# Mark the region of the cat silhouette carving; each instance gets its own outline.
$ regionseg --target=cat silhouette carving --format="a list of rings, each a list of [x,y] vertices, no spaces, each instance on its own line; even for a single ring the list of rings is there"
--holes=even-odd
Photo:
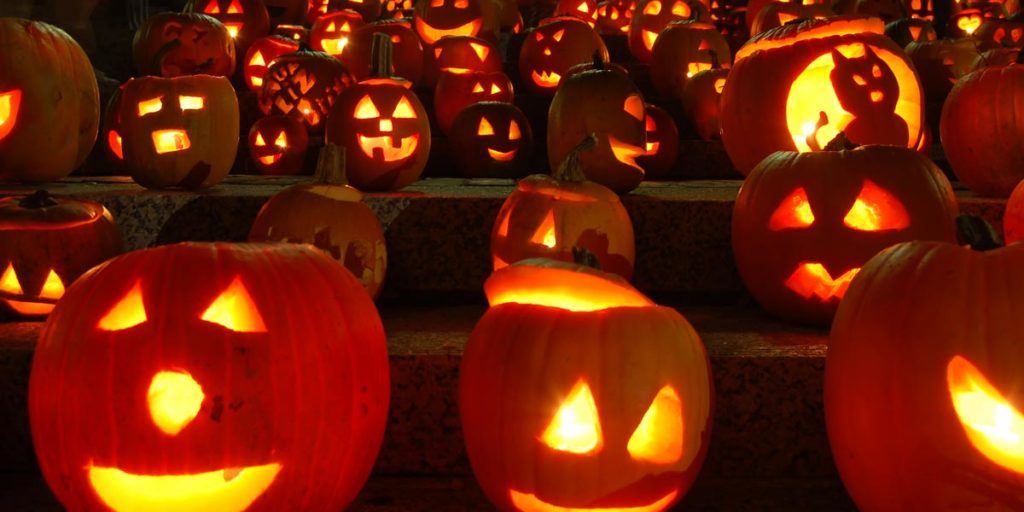
[[[893,70],[867,45],[862,57],[847,57],[835,49],[831,51],[835,68],[829,73],[832,85],[841,106],[855,118],[843,129],[849,139],[858,144],[876,144],[907,145],[909,137],[909,129],[906,122],[895,111],[899,95],[899,84]]]

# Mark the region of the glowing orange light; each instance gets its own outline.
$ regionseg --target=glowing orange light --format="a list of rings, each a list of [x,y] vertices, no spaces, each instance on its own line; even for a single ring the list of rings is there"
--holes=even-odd
[[[1000,466],[1015,472],[1024,474],[1024,416],[1011,404],[1006,399],[1000,391],[991,385],[983,373],[967,359],[957,355],[952,358],[947,366],[947,380],[950,396],[959,420],[971,444],[988,459]]]
[[[643,120],[645,115],[644,103],[641,97],[637,95],[630,95],[625,100],[623,108],[628,114],[638,120]]]
[[[65,288],[60,278],[52,268],[48,274],[43,286],[38,296],[44,299],[50,299],[55,300],[61,298],[64,294]]]
[[[266,465],[227,469],[187,475],[140,475],[128,473],[115,468],[88,466],[89,482],[106,506],[117,512],[124,512],[144,510],[177,510],[195,512],[240,512],[247,509],[273,482],[281,469],[281,464],[274,463]]]
[[[139,102],[138,107],[138,115],[141,117],[151,113],[159,112],[162,108],[162,97],[157,97]]]
[[[682,2],[677,2],[673,4],[672,11],[673,15],[677,16],[681,18],[688,18],[691,13],[689,6]]]
[[[716,93],[721,94],[725,84],[726,80],[727,79],[721,78],[715,80],[714,86]]]
[[[472,90],[473,93],[480,93],[484,92],[484,90],[482,84],[478,82],[478,83],[475,84],[473,89]]]
[[[591,391],[586,382],[581,379],[574,386],[567,397],[562,403],[556,413],[540,438],[546,445],[555,450],[579,454],[588,454],[600,451],[603,443],[600,422],[595,402]]]
[[[408,98],[402,97],[397,104],[393,113],[393,118],[404,119],[415,119],[417,116],[414,108]]]
[[[278,154],[271,155],[267,155],[256,158],[260,163],[266,166],[270,166],[276,164],[280,159],[282,155]]]
[[[556,42],[560,42],[565,33],[565,29],[563,28],[554,33],[552,37]]]
[[[607,138],[614,157],[620,162],[635,168],[641,172],[643,172],[642,168],[635,161],[636,157],[646,154],[646,147],[639,147],[628,144],[621,141],[609,134],[608,133]]]
[[[490,50],[491,50],[489,46],[477,43],[471,42],[469,44],[480,60],[480,61],[484,61],[489,54]]]
[[[119,331],[133,327],[147,321],[147,317],[142,295],[141,281],[137,281],[133,286],[98,322],[97,329],[108,331]]]
[[[147,391],[147,402],[151,418],[156,426],[163,432],[170,436],[175,436],[197,417],[205,395],[200,385],[187,372],[175,371],[162,371],[155,374]]]
[[[266,144],[265,140],[262,135],[262,133],[257,132],[256,138],[254,144],[256,146],[265,146]]]
[[[414,134],[408,137],[401,138],[398,146],[395,146],[391,136],[385,136],[371,137],[360,135],[358,137],[359,146],[368,157],[373,158],[375,151],[379,149],[381,152],[381,158],[386,162],[392,162],[408,158],[414,154],[418,146],[419,134]]]
[[[496,84],[491,84],[490,94],[494,95],[498,94],[502,92],[502,89]]]
[[[853,268],[847,271],[837,278],[833,279],[829,272],[820,263],[812,262],[805,262],[800,264],[785,282],[787,287],[805,299],[815,296],[823,302],[833,299],[841,299],[860,268]]]
[[[682,417],[682,406],[679,396],[671,386],[667,385],[661,388],[628,441],[627,450],[634,459],[659,464],[671,464],[682,458],[684,428]]]
[[[865,180],[862,188],[852,207],[844,218],[844,226],[863,231],[879,231],[901,229],[908,227],[910,223],[909,216],[900,201],[888,192],[869,180]]]
[[[204,13],[209,14],[219,14],[220,12],[219,6],[217,5],[216,0],[212,0],[212,1],[208,3],[204,10]]]
[[[646,4],[643,11],[644,15],[656,15],[660,14],[662,6],[660,0],[652,0]]]
[[[502,152],[491,148],[487,148],[487,151],[490,158],[496,161],[503,162],[507,162],[513,160],[517,152],[516,148],[506,152]]]
[[[521,134],[520,129],[518,124],[515,120],[511,120],[508,132],[508,136],[509,140],[518,140],[521,138]]]
[[[531,239],[531,243],[537,244],[541,244],[549,248],[554,248],[557,244],[557,237],[555,231],[555,222],[553,210],[549,210],[543,221],[537,229]]]
[[[114,130],[110,130],[107,137],[109,148],[110,146],[111,151],[118,159],[123,160],[123,154],[122,139],[118,132]]]
[[[279,135],[275,141],[275,145],[281,148],[286,148],[288,147],[286,135],[283,130]]]
[[[0,140],[3,140],[11,131],[15,125],[20,106],[21,92],[19,89],[6,92],[0,92]]]
[[[699,72],[702,71],[711,69],[711,63],[695,62],[689,62],[688,65],[687,77],[689,78],[692,77]]]
[[[355,119],[372,119],[380,117],[380,113],[372,100],[368,95],[364,95],[358,102],[355,108],[354,115]]]
[[[23,295],[23,290],[16,274],[13,268],[13,263],[9,263],[6,269],[0,278],[0,292],[1,292],[13,295]]]
[[[159,130],[152,133],[152,137],[155,150],[159,154],[181,151],[190,148],[191,142],[187,134],[184,130]]]
[[[769,220],[768,226],[770,230],[775,231],[805,227],[812,225],[815,219],[809,203],[805,189],[801,187],[797,189],[781,202],[772,215]]]
[[[179,96],[179,105],[182,111],[189,110],[199,110],[204,108],[204,98],[197,96]]]
[[[576,267],[570,264],[561,263],[544,266],[516,264],[496,270],[485,283],[484,289],[491,307],[507,303],[528,304],[556,308],[578,312],[599,311],[615,307],[632,307],[653,306],[652,302],[625,281],[594,271],[564,268],[565,265]]]
[[[648,50],[652,50],[657,38],[660,33],[643,29],[641,33],[643,42],[645,46]]]
[[[243,12],[241,5],[239,4],[239,0],[232,0],[232,1],[228,8],[226,12],[229,14],[239,14]]]
[[[242,27],[243,23],[239,22],[224,22],[223,24],[228,32],[231,38],[237,38],[238,35]]]
[[[491,124],[485,118],[481,118],[480,122],[478,126],[478,136],[489,135],[494,135],[495,133]]]
[[[256,87],[261,87],[263,83],[263,78],[254,76],[250,78],[251,83]]]
[[[336,38],[325,38],[320,40],[320,46],[324,52],[336,57],[340,55],[349,41],[348,36],[343,36]]]
[[[596,508],[592,507],[581,508],[565,507],[548,503],[538,498],[535,494],[519,492],[513,489],[510,493],[510,497],[516,510],[535,512],[655,512],[667,509],[677,496],[677,491],[672,491],[665,496],[651,504],[633,507]]]
[[[440,39],[444,37],[455,36],[475,36],[481,29],[481,19],[475,19],[462,25],[448,29],[439,29],[427,23],[421,17],[415,17],[415,27],[417,32],[425,44],[433,44]]]
[[[246,288],[242,282],[241,277],[235,277],[228,287],[208,306],[200,318],[205,321],[217,324],[236,332],[259,333],[268,332],[259,311]]]
[[[531,77],[535,84],[541,87],[545,87],[550,88],[559,86],[561,75],[553,71],[544,71],[539,73],[535,70],[531,72]]]
[[[970,16],[962,16],[957,19],[957,26],[967,34],[971,34],[979,28],[981,24],[981,18],[975,14]]]

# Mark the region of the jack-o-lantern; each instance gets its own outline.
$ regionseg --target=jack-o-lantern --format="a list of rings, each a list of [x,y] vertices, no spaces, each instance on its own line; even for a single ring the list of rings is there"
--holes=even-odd
[[[810,151],[821,148],[841,131],[857,144],[890,144],[914,148],[918,147],[924,123],[923,93],[919,79],[910,61],[895,43],[883,35],[884,26],[879,18],[836,17],[825,20],[810,20],[773,29],[754,37],[739,50],[722,94],[721,112],[722,136],[726,150],[735,168],[745,175],[760,161],[775,151],[786,150]]]
[[[88,269],[122,252],[121,235],[111,214],[103,205],[90,201],[50,195],[44,190],[28,196],[13,196],[0,199],[0,311],[6,311],[19,316],[43,316],[49,314],[68,286]]]
[[[827,18],[836,15],[830,6],[822,3],[815,3],[805,4],[793,2],[774,1],[766,5],[759,10],[757,16],[752,22],[750,30],[750,35],[756,35],[771,29],[799,19]]]
[[[710,18],[705,6],[696,0],[642,0],[637,4],[628,33],[628,43],[631,54],[641,63],[650,63],[652,59],[652,51],[656,41],[663,30],[673,21],[693,20],[710,23]]]
[[[301,44],[308,44],[309,34],[309,30],[307,27],[300,25],[278,25],[271,31],[271,35],[283,37],[292,40]]]
[[[789,3],[794,3],[807,6],[812,5],[829,5],[831,2],[827,0],[747,0],[746,5],[745,17],[744,21],[751,35],[757,35],[752,31],[754,22],[759,15],[760,10],[771,4],[776,2]]]
[[[730,67],[731,55],[728,44],[712,23],[687,21],[671,22],[656,40],[651,53],[653,57],[649,69],[651,81],[660,95],[664,98],[679,99],[688,79],[700,71],[711,69],[716,61],[726,68]]]
[[[294,118],[285,116],[269,116],[258,119],[252,126],[248,135],[248,149],[252,160],[262,175],[294,175],[302,173],[306,154],[309,144],[308,132],[303,124]]]
[[[490,500],[501,510],[562,511],[612,510],[646,512],[667,510],[688,491],[699,471],[711,436],[713,397],[711,370],[702,341],[684,317],[672,308],[658,306],[619,277],[574,264],[539,259],[523,262],[495,272],[483,286],[491,305],[470,336],[460,368],[459,407],[466,448],[475,477]]]
[[[879,251],[895,243],[912,240],[954,241],[957,206],[950,184],[932,162],[915,150],[890,146],[864,146],[851,150],[832,148],[830,144],[825,151],[809,153],[777,152],[760,163],[745,180],[736,200],[732,222],[732,246],[739,273],[751,295],[770,313],[789,320],[814,324],[829,324],[851,281],[866,261]]]
[[[644,177],[644,171],[635,160],[646,153],[644,101],[639,89],[627,76],[609,69],[593,69],[565,78],[556,92],[548,112],[547,138],[548,159],[551,169],[556,169],[577,143],[592,133],[597,137],[596,147],[581,156],[586,177],[621,194],[627,193],[637,187]]]
[[[628,33],[630,24],[636,7],[636,0],[610,0],[599,4],[597,11],[596,28],[601,35],[620,35]]]
[[[253,42],[245,55],[243,63],[243,76],[246,87],[255,92],[261,91],[267,71],[271,62],[275,59],[286,54],[300,50],[300,44],[294,40],[278,36],[266,36]]]
[[[350,183],[360,190],[373,191],[395,190],[415,182],[425,167],[430,152],[431,140],[430,124],[425,108],[411,89],[412,82],[390,75],[392,42],[388,34],[378,33],[373,38],[373,64],[369,78],[345,90],[339,97],[327,122],[326,141],[348,148],[345,167]]]
[[[1024,245],[980,252],[949,243],[912,242],[893,246],[871,259],[851,285],[835,318],[826,358],[824,386],[825,420],[833,456],[848,493],[861,510],[1020,510],[1024,505],[1024,414],[1022,369],[1024,350],[1020,335],[1024,328],[1018,305],[1024,298]]]
[[[424,62],[423,85],[430,87],[436,86],[439,77],[443,72],[462,73],[473,71],[498,72],[503,71],[502,58],[501,53],[488,41],[474,37],[464,36],[450,36],[441,39],[425,50],[424,55]]]
[[[514,99],[513,84],[503,72],[485,72],[477,71],[464,73],[443,72],[437,83],[433,100],[435,119],[441,132],[445,134],[449,134],[456,116],[465,108],[472,104],[486,101],[511,103]]]
[[[126,167],[136,182],[148,188],[182,187],[192,189],[212,186],[220,182],[228,173],[235,159],[239,134],[239,108],[234,90],[227,78],[205,75],[172,78],[146,77],[131,79],[122,87],[119,113],[123,156]]]
[[[596,26],[598,11],[598,0],[558,0],[553,13],[554,16],[561,16],[565,15],[577,17],[584,21],[594,29]]]
[[[993,2],[977,2],[970,8],[961,9],[951,14],[947,23],[945,37],[955,39],[969,37],[982,26],[983,23],[991,19],[1005,19],[1007,16],[1006,12],[1001,3]]]
[[[977,43],[978,51],[984,51],[995,48],[1024,48],[1024,20],[1016,18],[1008,19],[987,19],[982,24],[971,36]]]
[[[957,178],[972,191],[986,196],[1007,197],[1024,175],[1024,147],[1019,143],[1024,137],[1024,51],[1014,64],[988,67],[965,75],[952,89],[943,107],[940,123],[941,142],[947,158]]]
[[[356,81],[352,73],[337,59],[323,52],[301,50],[277,58],[269,64],[259,96],[259,106],[264,115],[286,115],[302,121],[312,133],[322,132],[324,121],[333,103],[340,93]]]
[[[597,140],[590,136],[573,149],[551,175],[531,175],[519,181],[515,191],[507,198],[498,214],[491,236],[491,252],[494,269],[498,270],[518,261],[539,257],[574,262],[574,250],[585,249],[596,258],[602,269],[629,279],[633,272],[635,256],[634,234],[629,216],[615,193],[602,185],[586,180],[581,160],[582,154],[592,149]]]
[[[511,103],[499,102],[478,102],[463,108],[454,119],[448,138],[452,155],[461,173],[468,178],[519,178],[527,172],[533,148],[532,130],[528,120],[521,110]]]
[[[424,44],[431,45],[444,37],[453,36],[475,36],[480,33],[484,22],[481,4],[483,0],[418,0],[414,8],[413,21],[415,30]]]
[[[603,61],[609,61],[609,53],[602,39],[593,28],[577,18],[564,16],[542,20],[541,25],[526,34],[520,51],[518,66],[521,82],[530,93],[547,96],[553,95],[569,69],[574,65],[592,61],[596,52],[600,55]]]
[[[344,48],[348,44],[352,32],[363,25],[364,18],[358,12],[348,9],[337,11],[333,11],[318,17],[310,32],[310,45],[313,49],[321,51],[339,59]]]
[[[905,48],[912,42],[918,42],[933,41],[938,39],[937,33],[931,22],[921,18],[905,18],[889,22],[885,28],[885,34],[892,39],[901,47]]]
[[[362,200],[362,193],[347,184],[344,149],[329,143],[320,152],[313,183],[292,186],[270,198],[259,211],[249,234],[249,242],[269,242],[276,241],[312,244],[328,254],[351,272],[374,299],[378,296],[385,276],[387,260],[385,241],[381,225],[373,211]]]
[[[39,182],[55,180],[66,176],[85,161],[96,140],[99,124],[99,96],[95,74],[88,58],[78,44],[62,30],[48,24],[15,18],[0,18],[0,118],[0,179]]]
[[[237,54],[244,54],[251,43],[257,39],[265,36],[269,33],[270,23],[268,11],[261,0],[190,0],[186,5],[186,12],[203,13],[219,20],[225,27],[234,41]]]
[[[382,7],[381,19],[401,19],[412,18],[415,5],[414,0],[384,0]]]
[[[136,31],[132,45],[133,61],[140,74],[170,77],[198,74],[205,74],[229,77],[234,73],[236,58],[235,44],[226,27],[212,16],[196,13],[176,13],[167,12],[157,14],[147,19]]]
[[[997,66],[1005,66],[1016,62],[1021,52],[1019,48],[998,48],[988,50],[976,56],[970,70],[975,71],[986,67]]]
[[[671,172],[679,152],[679,131],[673,118],[668,112],[652,104],[645,104],[646,153],[636,158],[636,162],[645,170],[645,179],[662,179],[667,177]]]
[[[935,0],[908,0],[907,3],[908,11],[911,19],[922,19],[931,22],[935,21]]]
[[[123,88],[123,84],[115,90],[108,101],[104,111],[103,120],[103,126],[100,132],[100,143],[104,145],[106,155],[108,160],[116,171],[124,171],[124,159],[122,143],[120,120],[120,113],[121,97]]]
[[[307,15],[307,23],[315,25],[318,20],[325,15],[331,12],[346,10],[351,10],[360,14],[363,20],[370,21],[374,21],[381,17],[382,9],[382,5],[381,0],[309,0],[309,5]]]
[[[424,62],[424,49],[418,37],[407,20],[385,20],[364,25],[353,32],[348,44],[342,54],[341,59],[360,82],[371,77],[371,69],[373,65],[372,52],[374,34],[383,33],[389,36],[392,43],[392,68],[388,75],[401,77],[415,84],[422,82]]]
[[[709,141],[721,138],[720,110],[721,94],[729,74],[729,69],[714,66],[709,70],[701,71],[692,77],[688,79],[682,94],[682,104],[686,118],[701,139]]]
[[[349,272],[316,248],[294,244],[223,244],[183,243],[127,253],[80,277],[53,311],[36,347],[29,383],[29,410],[34,444],[41,470],[55,495],[68,510],[111,510],[119,512],[146,510],[298,510],[314,506],[339,511],[353,500],[372,468],[386,425],[389,395],[388,358],[382,325],[372,300]]]
[[[957,81],[969,72],[978,53],[975,42],[970,37],[957,40],[949,40],[945,39],[930,41],[912,42],[906,46],[905,51],[919,74],[926,101],[941,104]]]

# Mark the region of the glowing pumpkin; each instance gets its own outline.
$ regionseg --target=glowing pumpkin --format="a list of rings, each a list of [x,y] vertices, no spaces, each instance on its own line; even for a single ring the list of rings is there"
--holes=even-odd
[[[655,43],[661,33],[671,22],[689,20],[711,22],[705,6],[696,0],[642,0],[638,3],[629,28],[628,35],[629,51],[640,63],[651,63],[653,58],[652,51]]]
[[[237,54],[244,54],[251,43],[257,39],[265,36],[269,33],[270,23],[268,11],[262,0],[190,0],[186,5],[185,11],[205,14],[215,18],[223,24],[234,42]]]
[[[619,35],[628,33],[630,25],[636,5],[636,0],[612,0],[600,3],[597,12],[596,27],[600,34],[605,35]]]
[[[645,171],[645,179],[659,180],[668,177],[672,170],[679,153],[679,133],[676,123],[670,114],[661,108],[651,104],[645,104],[645,111],[646,153],[635,160]]]
[[[285,116],[269,116],[258,119],[251,127],[248,136],[248,149],[252,160],[262,175],[294,175],[302,173],[309,142],[309,136],[303,124],[293,118]]]
[[[342,91],[355,83],[355,78],[341,61],[322,52],[301,50],[277,58],[269,64],[259,96],[259,108],[266,115],[286,115],[302,121],[310,132],[317,133],[322,131],[325,118],[335,100]]]
[[[926,101],[941,105],[956,82],[970,71],[978,52],[975,42],[967,38],[956,40],[941,39],[930,41],[911,42],[905,48],[905,52],[912,62],[920,77]]]
[[[501,71],[491,72],[476,71],[458,74],[444,71],[438,81],[434,93],[434,107],[435,119],[441,132],[446,134],[450,133],[455,118],[463,109],[475,103],[487,101],[491,101],[511,103],[514,99],[513,86],[508,77]]]
[[[135,33],[132,45],[133,62],[140,74],[168,77],[202,74],[230,77],[235,71],[236,53],[235,44],[228,30],[220,21],[206,14],[163,12],[150,17],[141,24]]]
[[[596,26],[598,11],[598,0],[559,0],[554,9],[554,16],[561,16],[566,15],[576,17],[584,21],[593,28]]]
[[[280,36],[266,36],[253,42],[244,56],[243,65],[243,76],[245,84],[249,89],[258,93],[262,90],[264,79],[271,63],[277,58],[299,50],[300,44],[294,40]]]
[[[906,18],[886,23],[885,31],[886,35],[892,39],[901,47],[905,48],[912,42],[916,42],[933,41],[938,39],[937,33],[933,25],[929,21],[919,18]]]
[[[982,24],[971,36],[977,43],[978,51],[984,51],[996,48],[1024,48],[1024,21],[1018,16],[1007,19],[988,18]]]
[[[372,21],[376,20],[381,17],[382,9],[382,4],[381,0],[308,0],[309,5],[306,18],[308,24],[314,25],[323,17],[329,13],[345,10],[351,10],[356,12],[361,16],[363,20]]]
[[[720,100],[730,70],[713,64],[712,69],[701,71],[688,79],[682,93],[682,103],[685,117],[696,131],[699,137],[704,140],[716,140],[721,138],[720,115]]]
[[[439,76],[444,72],[460,74],[474,71],[503,72],[501,52],[491,43],[485,40],[468,36],[448,36],[436,42],[424,52],[424,65],[423,82],[425,86],[432,87],[437,84]]]
[[[609,61],[608,51],[603,41],[594,29],[577,18],[564,16],[542,20],[540,26],[526,34],[519,55],[518,67],[521,82],[530,93],[547,96],[553,95],[564,77],[572,66],[592,61],[595,53],[599,53],[603,61]]]
[[[448,139],[452,149],[451,153],[462,175],[471,178],[487,177],[492,178],[519,178],[527,173],[533,149],[533,134],[528,120],[521,110],[511,103],[497,102],[477,102],[462,109],[454,119]]]
[[[983,25],[989,19],[1005,19],[1007,14],[1002,4],[997,2],[975,2],[972,7],[957,10],[949,16],[945,36],[954,39],[969,37]]]
[[[794,2],[773,1],[759,10],[750,28],[750,34],[756,35],[771,29],[799,19],[818,19],[836,15],[828,4],[817,3],[805,4]]]
[[[313,49],[321,51],[339,59],[350,38],[352,32],[363,25],[364,18],[357,11],[347,9],[338,11],[333,11],[318,17],[310,32],[310,42]]]
[[[392,67],[388,74],[392,76],[398,76],[416,84],[422,81],[425,56],[423,46],[407,20],[387,20],[367,24],[355,30],[340,58],[360,82],[371,76],[371,69],[373,65],[372,50],[374,34],[383,33],[390,37],[392,44]]]
[[[383,436],[389,399],[388,360],[383,329],[372,300],[349,272],[316,248],[291,244],[258,245],[183,243],[127,253],[80,277],[53,311],[36,347],[29,385],[29,410],[34,444],[42,473],[56,496],[68,510],[169,510],[192,511],[299,510],[312,505],[338,511],[352,501],[369,474]]]
[[[702,341],[687,321],[673,309],[657,305],[620,278],[575,264],[538,259],[525,261],[495,272],[483,286],[491,306],[471,333],[460,368],[459,408],[467,451],[475,477],[490,500],[501,510],[571,511],[602,510],[653,512],[668,509],[688,491],[700,468],[710,439],[713,396],[710,366]]]
[[[481,4],[483,0],[419,0],[415,5],[413,16],[413,22],[416,32],[424,44],[431,45],[444,37],[455,36],[475,36],[480,33],[484,22]]]
[[[727,42],[712,24],[687,20],[669,23],[656,41],[651,52],[652,58],[649,69],[651,81],[660,95],[665,98],[681,98],[682,92],[689,78],[701,71],[711,69],[715,62],[726,68],[730,67],[731,55]]]

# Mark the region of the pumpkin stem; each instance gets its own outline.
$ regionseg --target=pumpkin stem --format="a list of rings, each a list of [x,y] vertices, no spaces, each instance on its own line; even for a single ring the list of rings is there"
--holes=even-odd
[[[595,50],[592,57],[593,61],[593,70],[604,70],[606,63],[600,50]]]
[[[346,173],[346,148],[332,143],[327,143],[320,150],[314,174],[314,183],[325,185],[347,185],[348,181]]]
[[[378,32],[373,35],[371,50],[371,59],[370,78],[390,78],[392,73],[393,44],[389,36],[384,33]]]
[[[704,50],[708,52],[711,63],[711,68],[716,70],[721,68],[721,64],[719,58],[717,54],[714,50]]]
[[[55,201],[46,189],[40,189],[35,191],[35,192],[20,199],[18,203],[20,207],[28,209],[35,209],[56,206],[59,202]]]
[[[970,246],[973,250],[980,251],[986,251],[996,249],[1002,247],[1003,243],[1001,238],[993,226],[981,217],[975,215],[965,214],[961,214],[956,217],[957,236],[957,240],[960,245]]]
[[[596,255],[585,247],[573,246],[571,249],[574,263],[592,268],[598,270],[603,270],[600,261]]]
[[[859,145],[850,140],[846,135],[845,132],[839,132],[824,148],[825,151],[834,151],[851,150],[856,149]]]
[[[595,134],[588,134],[581,142],[571,149],[553,175],[555,179],[560,181],[579,182],[587,181],[583,168],[581,158],[582,152],[593,148],[596,144],[597,140]]]

